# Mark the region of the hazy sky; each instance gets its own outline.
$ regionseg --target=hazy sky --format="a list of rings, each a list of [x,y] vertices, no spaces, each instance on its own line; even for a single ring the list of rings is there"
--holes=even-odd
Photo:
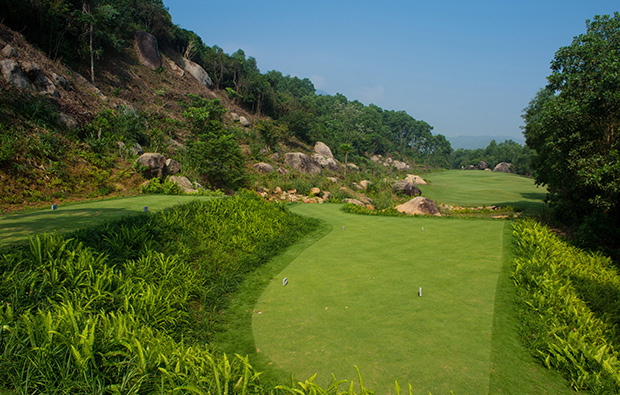
[[[316,88],[332,94],[342,93],[350,100],[372,103],[389,110],[404,110],[414,118],[424,120],[434,127],[433,131],[449,137],[463,135],[481,136],[486,135],[521,136],[522,112],[539,88],[546,84],[550,62],[558,49],[571,43],[573,37],[584,32],[586,19],[620,10],[619,1],[595,0],[530,0],[510,1],[386,0],[376,1],[354,0],[240,0],[234,1],[164,0],[174,23],[198,34],[208,46],[218,45],[230,54],[241,48],[256,59],[262,73],[273,70],[311,80]]]

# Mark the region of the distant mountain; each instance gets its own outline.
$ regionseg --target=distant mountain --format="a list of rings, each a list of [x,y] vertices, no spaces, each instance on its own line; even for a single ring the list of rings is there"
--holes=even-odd
[[[332,96],[329,93],[325,91],[320,89],[316,89],[315,93],[316,95],[325,96]]]
[[[504,142],[506,140],[512,140],[522,145],[526,144],[523,136],[518,137],[510,136],[456,136],[454,137],[446,137],[450,142],[453,149],[455,150],[460,148],[467,149],[471,149],[486,148],[491,141],[494,140],[498,143]]]

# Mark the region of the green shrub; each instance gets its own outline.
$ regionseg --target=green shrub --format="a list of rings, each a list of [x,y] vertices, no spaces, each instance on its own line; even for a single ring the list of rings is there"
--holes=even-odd
[[[248,273],[315,226],[315,221],[288,213],[284,206],[266,203],[250,192],[232,198],[190,203],[153,214],[140,214],[79,231],[70,236],[50,235],[34,236],[26,246],[11,246],[0,257],[0,388],[22,393],[110,394],[131,393],[263,394],[273,391],[263,387],[256,372],[245,357],[211,353],[208,341],[216,330],[220,313],[226,306],[228,296]]]
[[[181,195],[186,194],[179,185],[173,182],[167,178],[162,184],[161,180],[158,178],[153,178],[146,184],[141,187],[141,193],[146,194],[153,194],[176,195]]]
[[[522,305],[522,331],[524,339],[535,355],[549,368],[555,369],[564,375],[576,390],[587,390],[595,394],[620,393],[620,330],[618,326],[620,319],[620,275],[609,258],[596,254],[587,253],[563,242],[547,228],[531,220],[515,224],[516,255],[513,277]]]

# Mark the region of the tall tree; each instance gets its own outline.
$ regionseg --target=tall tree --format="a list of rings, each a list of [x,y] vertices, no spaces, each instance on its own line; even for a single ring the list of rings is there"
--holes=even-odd
[[[563,220],[574,225],[593,224],[600,228],[599,234],[610,234],[602,227],[615,228],[620,221],[620,52],[620,14],[616,13],[612,16],[597,16],[592,20],[586,21],[587,32],[575,37],[570,45],[560,48],[556,53],[551,65],[552,72],[548,79],[548,84],[532,101],[524,111],[526,143],[538,153],[534,163],[538,183],[547,186],[550,205],[561,215]]]

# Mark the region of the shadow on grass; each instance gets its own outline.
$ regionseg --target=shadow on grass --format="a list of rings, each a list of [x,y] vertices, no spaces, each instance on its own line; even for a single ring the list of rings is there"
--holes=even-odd
[[[19,214],[18,216],[0,219],[0,244],[4,244],[24,240],[30,235],[54,232],[65,233],[77,229],[91,226],[104,221],[142,213],[142,210],[138,211],[134,209],[124,208],[74,208],[74,209],[47,211],[48,212],[38,211],[29,213]]]

